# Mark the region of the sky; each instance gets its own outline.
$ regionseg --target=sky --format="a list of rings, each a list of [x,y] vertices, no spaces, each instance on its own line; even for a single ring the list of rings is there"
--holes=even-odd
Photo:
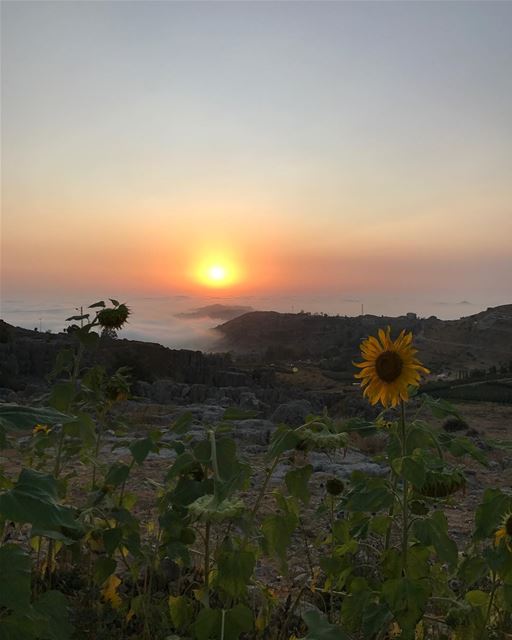
[[[423,299],[512,301],[512,2],[2,2],[2,141],[1,296],[79,295],[203,295],[209,290],[228,295],[298,294],[409,295]],[[204,274],[212,266],[222,266],[230,276],[219,283]]]

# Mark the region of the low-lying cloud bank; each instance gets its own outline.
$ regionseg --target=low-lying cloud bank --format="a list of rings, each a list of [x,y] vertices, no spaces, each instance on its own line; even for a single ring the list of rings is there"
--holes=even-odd
[[[238,305],[233,305],[213,304],[196,308],[189,311],[177,313],[175,317],[183,319],[196,319],[207,318],[227,321],[249,312],[254,311],[253,307]]]

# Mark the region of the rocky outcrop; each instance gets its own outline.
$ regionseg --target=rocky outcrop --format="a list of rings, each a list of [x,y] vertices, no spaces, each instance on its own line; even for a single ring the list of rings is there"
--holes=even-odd
[[[383,327],[390,326],[394,335],[403,329],[414,332],[416,345],[424,362],[438,371],[448,368],[452,371],[503,364],[509,365],[512,361],[512,304],[487,309],[474,315],[451,321],[443,321],[433,316],[429,318],[419,318],[413,313],[397,317],[367,315],[355,317],[331,316],[305,313],[293,314],[260,311],[245,314],[215,328],[223,337],[219,346],[239,353],[256,355],[268,362],[294,362],[298,359],[312,358],[321,361],[326,369],[352,371],[351,361],[359,355],[359,345],[361,340]]]
[[[87,352],[84,360],[85,364],[101,364],[111,371],[123,366],[130,366],[133,378],[150,382],[163,378],[169,378],[178,383],[199,384],[221,386],[242,386],[250,382],[247,375],[233,368],[230,356],[224,353],[206,354],[199,351],[170,349],[155,343],[126,340],[114,340],[101,338],[96,347]],[[77,347],[72,335],[40,333],[13,327],[0,320],[0,385],[12,388],[22,388],[28,379],[44,379],[53,369],[57,355],[62,349]]]

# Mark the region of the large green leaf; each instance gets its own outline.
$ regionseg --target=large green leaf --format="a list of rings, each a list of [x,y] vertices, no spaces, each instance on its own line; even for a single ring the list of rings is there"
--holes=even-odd
[[[18,546],[9,544],[0,547],[0,607],[6,607],[7,609],[24,611],[29,606],[31,593],[31,562],[30,557]]]
[[[385,581],[382,586],[382,593],[385,600],[399,624],[403,629],[409,631],[413,630],[416,625],[422,617],[427,605],[430,594],[430,585],[428,580],[412,580],[406,577]]]
[[[23,469],[20,474],[18,480],[13,488],[0,495],[0,516],[21,523],[29,523],[41,529],[62,531],[70,536],[73,531],[76,535],[81,528],[75,519],[73,509],[62,505],[58,503],[58,485],[54,477],[31,469]]]
[[[225,618],[224,640],[237,640],[243,632],[250,632],[253,628],[253,615],[250,609],[245,605],[240,603],[236,605],[231,609],[226,611]]]
[[[66,414],[51,408],[43,407],[30,407],[13,404],[0,404],[0,425],[9,430],[19,430],[26,431],[31,430],[38,424],[42,424],[50,426],[57,424],[61,424],[72,420],[72,416]]]
[[[129,446],[130,451],[133,457],[137,464],[141,465],[149,454],[151,452],[157,450],[157,446],[154,441],[151,437],[146,437],[148,438],[139,439],[132,442]]]
[[[171,430],[175,433],[179,435],[186,433],[189,429],[193,422],[193,415],[189,410],[180,416],[173,422],[171,426]]]
[[[266,517],[262,524],[262,529],[264,536],[264,547],[266,552],[272,555],[276,555],[280,561],[281,570],[285,573],[287,567],[286,563],[287,553],[290,543],[291,537],[299,522],[298,517],[291,504],[283,498],[279,502],[282,508],[280,513],[274,513]]]
[[[44,618],[44,622],[39,624],[37,630],[37,636],[43,640],[68,640],[71,636],[74,629],[68,618],[68,609],[66,597],[62,593],[52,590],[44,593],[33,605],[37,613]]]
[[[301,500],[304,504],[308,504],[310,496],[308,485],[313,469],[313,465],[306,465],[306,466],[294,469],[288,472],[285,477],[285,483],[291,495]]]
[[[353,478],[352,489],[347,498],[345,505],[348,511],[363,512],[375,512],[389,507],[392,503],[394,498],[385,480],[380,478],[369,478],[361,474],[353,474]]]
[[[220,629],[221,615],[221,611],[217,609],[204,608],[199,613],[193,626],[194,636],[197,640],[208,640],[213,637],[217,637],[215,632]]]
[[[512,503],[511,498],[499,489],[490,488],[485,490],[482,503],[477,508],[475,516],[475,526],[474,538],[478,540],[486,538],[492,535],[499,526],[504,515],[510,510]]]
[[[365,638],[374,638],[378,633],[387,628],[394,617],[386,603],[377,603],[369,602],[366,607],[362,619],[362,630]]]
[[[4,640],[68,640],[71,636],[73,628],[68,621],[67,602],[63,594],[56,591],[45,592],[35,603],[31,604],[31,561],[29,557],[18,545],[5,545],[0,548],[0,609],[4,608],[4,615],[0,616],[0,637]]]
[[[114,462],[109,468],[106,474],[104,482],[105,486],[117,487],[125,482],[129,476],[130,472],[130,466],[119,462]]]
[[[308,633],[304,640],[348,640],[348,636],[339,626],[329,623],[327,619],[321,615],[319,611],[315,610],[306,611],[302,616],[308,627]]]
[[[267,456],[270,459],[276,458],[285,452],[296,447],[299,443],[300,439],[295,430],[291,429],[285,425],[280,425],[271,437],[271,443],[268,451]]]
[[[343,599],[342,608],[342,618],[344,625],[348,630],[355,631],[360,627],[367,605],[372,601],[372,592],[369,588],[366,579],[360,577],[356,577],[351,581],[349,589],[349,595]]]
[[[234,598],[238,598],[246,593],[247,586],[250,582],[256,562],[256,557],[254,552],[250,550],[235,549],[225,544],[221,550],[217,559],[217,574],[215,580],[216,584],[230,596]]]
[[[393,460],[392,466],[397,475],[400,475],[411,483],[415,488],[419,488],[424,484],[426,475],[425,463],[421,456],[422,455],[413,455],[400,458]]]
[[[54,385],[50,394],[49,404],[56,410],[62,412],[68,412],[72,402],[76,393],[76,388],[73,382],[69,381],[55,384]]]
[[[447,563],[453,568],[457,565],[458,557],[458,552],[456,543],[448,535],[448,525],[446,517],[442,511],[436,511],[429,518],[419,519],[415,521],[414,528],[415,534],[418,540],[423,544],[434,548],[440,560]]]
[[[189,598],[183,595],[174,596],[170,595],[168,600],[169,604],[169,609],[171,620],[174,626],[178,631],[182,630],[186,630],[193,620],[193,606]]]

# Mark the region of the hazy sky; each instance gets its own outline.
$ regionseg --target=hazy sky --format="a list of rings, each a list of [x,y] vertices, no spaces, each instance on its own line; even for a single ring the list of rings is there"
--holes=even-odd
[[[224,263],[236,270],[235,292],[290,291],[417,292],[460,299],[489,295],[511,302],[512,281],[512,2],[10,2],[2,1],[2,292],[7,293],[77,290],[159,292],[199,291],[195,273],[201,264]]]

